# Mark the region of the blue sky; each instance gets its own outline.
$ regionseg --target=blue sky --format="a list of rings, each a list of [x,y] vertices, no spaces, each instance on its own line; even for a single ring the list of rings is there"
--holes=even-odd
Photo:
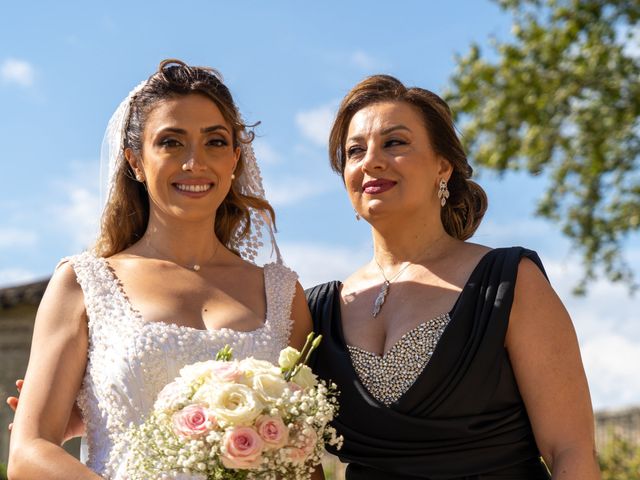
[[[176,2],[36,2],[4,4],[0,13],[0,151],[2,186],[0,190],[0,287],[19,284],[48,276],[59,259],[91,245],[100,208],[98,170],[100,143],[109,116],[129,90],[154,71],[162,58],[177,57],[193,64],[213,66],[221,71],[248,122],[261,121],[256,144],[268,195],[277,209],[280,243],[286,262],[298,271],[304,286],[345,276],[370,257],[371,243],[365,222],[356,222],[339,178],[329,171],[326,152],[326,137],[334,110],[341,97],[360,79],[372,73],[391,73],[406,83],[442,92],[455,67],[455,53],[465,53],[473,40],[487,46],[489,36],[509,37],[511,19],[488,0],[408,1],[391,2],[331,1],[218,2],[212,0]],[[584,299],[569,294],[581,275],[580,262],[556,226],[533,217],[535,203],[547,180],[512,174],[502,178],[480,171],[479,180],[489,195],[490,209],[474,240],[491,246],[524,245],[539,251],[554,284],[575,321],[596,408],[611,408],[640,403],[640,325],[637,315],[640,299],[629,297],[625,289],[599,280]],[[640,276],[640,242],[629,242],[627,257]]]

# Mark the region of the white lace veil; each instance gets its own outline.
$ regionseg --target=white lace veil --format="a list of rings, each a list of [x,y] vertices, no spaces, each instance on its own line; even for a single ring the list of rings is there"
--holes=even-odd
[[[115,176],[121,164],[126,161],[124,154],[125,129],[128,123],[132,101],[148,82],[144,81],[131,91],[118,107],[110,119],[102,142],[100,168],[100,194],[102,205],[106,207],[115,184]],[[248,222],[244,218],[237,226],[231,236],[228,247],[239,252],[242,258],[255,264],[259,256],[261,261],[265,259],[271,259],[275,254],[275,259],[278,263],[282,263],[281,255],[275,239],[274,227],[269,216],[263,211],[249,207],[251,225],[246,235],[241,236]],[[266,200],[260,171],[251,143],[240,143],[243,161],[243,170],[234,181],[237,191],[241,194]],[[263,237],[266,229],[271,251],[261,251],[264,246]]]

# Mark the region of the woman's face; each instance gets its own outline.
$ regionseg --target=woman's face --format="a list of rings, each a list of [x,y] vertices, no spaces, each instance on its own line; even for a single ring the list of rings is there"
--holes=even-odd
[[[346,159],[344,173],[345,184],[351,201],[358,214],[370,221],[383,214],[407,214],[423,212],[427,209],[438,213],[439,218],[440,205],[436,194],[440,179],[448,180],[452,170],[450,164],[433,150],[423,119],[415,107],[403,102],[382,102],[370,105],[358,111],[353,117],[349,125],[345,147]]]
[[[229,191],[233,174],[240,155],[240,148],[233,148],[232,127],[227,123],[218,107],[212,100],[201,94],[189,94],[162,101],[149,113],[143,134],[142,158],[138,158],[129,151],[127,157],[135,173],[143,175],[149,195],[152,214],[161,214],[180,217],[185,220],[211,220]]]

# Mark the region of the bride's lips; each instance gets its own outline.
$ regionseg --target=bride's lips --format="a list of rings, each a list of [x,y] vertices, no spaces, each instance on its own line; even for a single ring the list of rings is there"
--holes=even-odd
[[[194,179],[186,179],[173,182],[172,185],[177,192],[183,195],[193,198],[199,198],[207,195],[210,190],[212,189],[215,184],[211,180],[202,178],[198,178]]]
[[[397,182],[385,179],[376,179],[364,183],[362,187],[362,191],[367,194],[379,194],[387,191],[395,186]]]

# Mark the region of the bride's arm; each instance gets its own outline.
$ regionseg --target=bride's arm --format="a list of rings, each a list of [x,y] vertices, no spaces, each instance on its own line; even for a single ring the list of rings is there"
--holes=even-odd
[[[307,336],[312,330],[313,326],[310,312],[303,289],[298,281],[296,284],[296,289],[292,305],[291,316],[293,323],[289,345],[299,350],[304,346]]]
[[[313,325],[310,312],[302,286],[296,282],[296,290],[292,306],[291,316],[293,325],[289,344],[299,350],[303,347],[308,334],[312,331]],[[312,480],[320,480],[324,479],[324,472],[320,464],[312,475]]]
[[[69,264],[65,264],[56,270],[47,288],[37,313],[29,362],[26,379],[17,410],[11,435],[8,474],[10,480],[42,478],[57,480],[101,479],[60,447],[86,365],[88,336],[82,291],[76,280],[75,273]]]

